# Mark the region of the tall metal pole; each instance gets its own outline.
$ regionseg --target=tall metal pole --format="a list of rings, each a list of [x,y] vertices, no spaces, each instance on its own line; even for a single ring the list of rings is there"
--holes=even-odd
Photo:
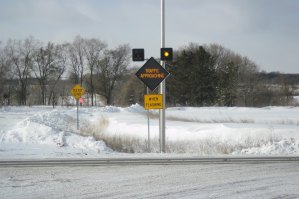
[[[161,153],[165,153],[165,106],[166,102],[165,97],[166,93],[165,92],[165,79],[160,85],[159,89],[159,93],[162,94],[163,105],[163,109],[160,109],[159,112],[159,126],[160,144],[160,151]],[[165,0],[161,0],[161,48],[164,48],[165,46]],[[164,69],[165,67],[165,62],[163,61],[161,61],[161,65]]]

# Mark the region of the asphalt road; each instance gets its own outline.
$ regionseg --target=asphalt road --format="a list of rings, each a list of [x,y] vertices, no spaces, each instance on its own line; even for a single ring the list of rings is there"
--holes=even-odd
[[[38,160],[8,161],[1,160],[0,173],[0,198],[32,199],[37,198],[70,198],[74,199],[89,198],[151,198],[155,199],[160,198],[200,198],[204,199],[209,198],[217,199],[230,198],[242,198],[283,199],[299,198],[299,157],[249,157],[245,158],[237,157],[221,157],[217,158],[131,158],[85,159]]]

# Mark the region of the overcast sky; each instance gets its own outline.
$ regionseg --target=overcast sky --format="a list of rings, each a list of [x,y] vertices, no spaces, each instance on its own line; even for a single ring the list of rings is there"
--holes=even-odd
[[[299,0],[165,0],[166,4],[166,47],[172,47],[176,49],[187,45],[191,42],[199,44],[206,44],[217,43],[238,53],[249,58],[257,64],[261,70],[269,71],[279,71],[283,73],[299,73]],[[128,43],[133,48],[144,48],[146,57],[159,57],[160,41],[160,0],[0,0],[0,40],[4,42],[8,39],[23,39],[31,35],[44,42],[50,41],[60,43],[73,40],[76,35],[88,38],[98,38],[106,42],[112,49],[118,45]]]

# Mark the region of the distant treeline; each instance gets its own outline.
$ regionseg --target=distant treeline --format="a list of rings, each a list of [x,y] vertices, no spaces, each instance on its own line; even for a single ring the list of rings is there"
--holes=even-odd
[[[101,97],[105,104],[125,106],[136,103],[143,104],[143,99],[146,89],[142,82],[134,76],[138,68],[133,68],[131,60],[131,48],[128,44],[120,45],[113,49],[109,49],[106,43],[98,39],[92,38],[83,38],[78,36],[71,42],[66,42],[62,44],[57,44],[50,42],[44,44],[32,37],[22,40],[9,40],[5,42],[0,42],[0,101],[2,105],[37,105],[56,104],[65,105],[65,101],[70,97],[70,88],[76,84],[81,84],[86,90],[86,97],[90,99],[87,104],[91,106],[97,105],[96,100]],[[281,105],[295,105],[293,96],[297,94],[297,86],[299,82],[299,75],[261,72],[254,62],[218,44],[200,45],[191,43],[179,49],[175,49],[174,60],[166,63],[166,68],[171,74],[166,81],[166,90],[167,106],[258,106]]]
[[[278,72],[268,72],[270,73],[264,72],[260,72],[259,74],[259,78],[263,80],[268,83],[276,84],[280,84],[282,80],[283,79],[287,79],[289,83],[299,85],[299,74],[286,74]]]

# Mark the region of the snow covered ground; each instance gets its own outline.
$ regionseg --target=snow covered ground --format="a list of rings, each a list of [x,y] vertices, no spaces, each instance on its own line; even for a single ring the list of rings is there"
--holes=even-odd
[[[85,157],[122,156],[124,153],[118,153],[107,146],[105,142],[94,138],[105,137],[127,139],[135,153],[152,156],[157,154],[146,154],[148,133],[147,120],[147,112],[140,105],[135,105],[125,108],[110,106],[93,108],[79,107],[80,131],[76,126],[76,107],[58,107],[54,109],[50,107],[4,107],[0,109],[0,155],[1,159],[22,158],[48,158]],[[184,107],[175,107],[166,109],[166,146],[168,154],[173,155],[269,155],[299,155],[299,108],[295,107],[238,108],[234,107],[204,107],[200,108]],[[158,141],[159,133],[157,111],[151,111],[150,129],[151,143],[151,152],[159,152]]]
[[[205,156],[236,156],[299,155],[299,108],[295,107],[237,108],[216,107],[202,108],[182,107],[168,108],[166,112],[167,119],[166,124],[167,154],[153,153],[159,151],[158,142],[158,120],[156,111],[150,111],[151,153],[147,153],[147,111],[138,105],[126,108],[114,107],[110,106],[98,108],[92,108],[80,107],[80,131],[76,127],[76,108],[58,107],[54,109],[50,107],[4,107],[0,109],[0,159],[65,158],[134,157]],[[0,198],[130,198],[250,198],[299,198],[299,171],[298,162],[289,163],[231,164],[168,165],[140,165],[65,167],[0,167]],[[104,141],[95,139],[94,137],[113,140],[122,139],[128,140],[126,147],[133,147],[135,154],[119,153],[108,147]]]

